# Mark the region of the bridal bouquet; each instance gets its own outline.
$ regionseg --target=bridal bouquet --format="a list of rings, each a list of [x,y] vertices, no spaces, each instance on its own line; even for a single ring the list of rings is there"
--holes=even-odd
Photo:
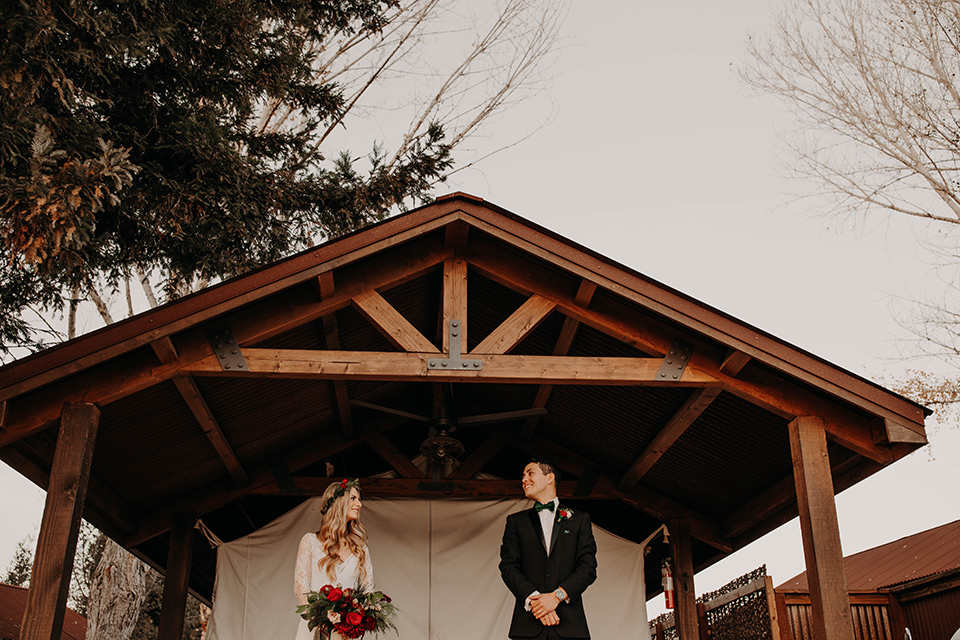
[[[343,589],[327,584],[319,590],[307,593],[307,604],[298,607],[297,611],[308,623],[308,629],[314,632],[317,639],[330,636],[331,632],[335,631],[345,638],[362,638],[367,631],[377,635],[389,629],[396,629],[393,620],[397,610],[387,595],[380,591],[368,592],[362,588],[352,589]]]

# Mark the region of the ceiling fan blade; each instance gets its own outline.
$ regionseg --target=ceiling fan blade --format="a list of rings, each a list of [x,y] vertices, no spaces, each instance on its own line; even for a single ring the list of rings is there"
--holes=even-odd
[[[490,424],[511,421],[534,416],[542,416],[547,414],[547,410],[542,408],[529,409],[506,412],[485,414],[461,417],[456,422],[461,426]]]
[[[356,400],[351,400],[348,402],[352,405],[363,407],[382,412],[387,413],[422,422],[430,422],[431,418],[426,417],[383,406]]]

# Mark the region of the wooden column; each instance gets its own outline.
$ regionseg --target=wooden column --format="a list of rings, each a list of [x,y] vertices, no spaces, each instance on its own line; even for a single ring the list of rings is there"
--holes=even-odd
[[[798,417],[789,424],[789,432],[806,567],[812,607],[813,636],[815,640],[854,640],[849,597],[844,567],[825,430],[823,420],[815,417]]]
[[[180,517],[173,524],[166,569],[157,640],[181,640],[183,631],[188,590],[190,569],[192,557],[192,537],[194,518]]]
[[[680,640],[699,640],[699,629],[694,580],[694,574],[689,521],[685,520],[672,520],[668,523],[670,544],[674,567],[675,609],[674,613],[676,627],[678,631]]]
[[[20,638],[24,640],[59,640],[61,636],[69,584],[72,572],[82,512],[89,480],[95,440],[99,423],[100,409],[94,404],[70,403],[63,407],[41,524],[22,623]]]

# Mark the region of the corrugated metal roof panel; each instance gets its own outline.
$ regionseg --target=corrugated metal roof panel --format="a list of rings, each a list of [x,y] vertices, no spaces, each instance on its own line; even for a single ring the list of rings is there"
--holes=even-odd
[[[960,568],[960,519],[916,534],[845,557],[844,563],[849,590],[868,590],[885,588]],[[777,589],[809,589],[805,572],[780,585]]]

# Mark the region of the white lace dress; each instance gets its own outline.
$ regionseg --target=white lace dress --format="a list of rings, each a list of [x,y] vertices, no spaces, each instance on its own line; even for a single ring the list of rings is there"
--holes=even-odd
[[[336,578],[332,581],[325,571],[321,571],[318,564],[324,553],[318,537],[313,531],[304,535],[300,541],[294,577],[294,590],[299,604],[305,604],[305,594],[310,591],[316,591],[328,584],[345,588],[355,588],[360,586],[360,569],[357,557],[352,554],[336,566]],[[366,577],[363,586],[371,591],[374,587],[373,570],[369,549],[365,547],[366,561],[365,559]],[[295,640],[312,640],[314,633],[307,630],[307,621],[300,619]],[[339,634],[333,633],[333,639],[339,638]]]

